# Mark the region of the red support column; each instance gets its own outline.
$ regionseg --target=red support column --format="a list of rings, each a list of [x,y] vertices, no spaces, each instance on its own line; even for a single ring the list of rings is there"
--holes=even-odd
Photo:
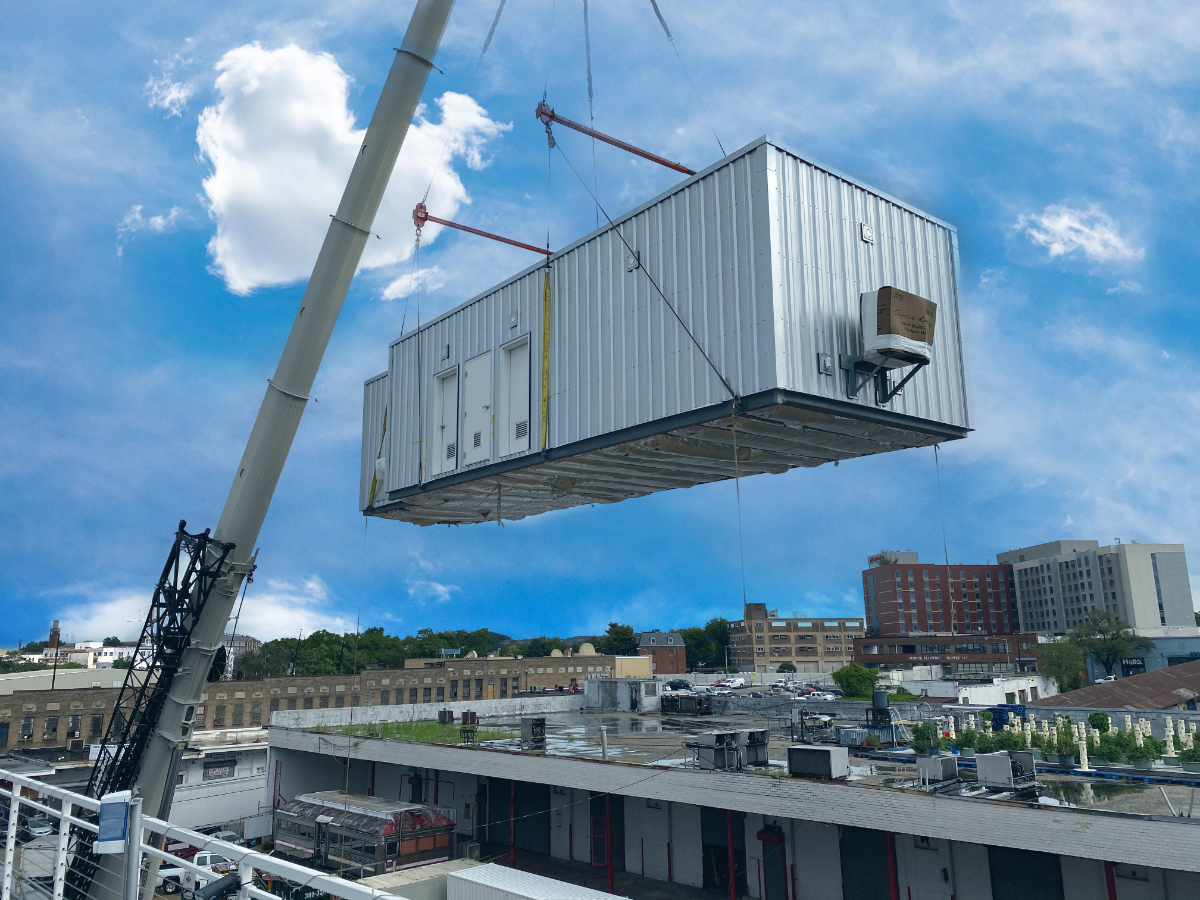
[[[727,810],[726,813],[729,886],[729,896],[730,900],[738,900],[736,888],[735,857],[735,841],[733,819],[733,814],[732,810]]]
[[[515,826],[515,780],[510,780],[509,832],[509,863],[511,867],[516,867]]]
[[[1117,893],[1115,879],[1115,868],[1113,863],[1109,861],[1105,861],[1104,865],[1108,900],[1117,900]]]
[[[888,868],[890,900],[900,900],[897,863],[894,834],[890,832],[885,832],[885,836]]]
[[[613,876],[612,845],[611,812],[611,794],[605,794],[605,801],[606,806],[605,813],[605,843],[607,893],[614,893]]]

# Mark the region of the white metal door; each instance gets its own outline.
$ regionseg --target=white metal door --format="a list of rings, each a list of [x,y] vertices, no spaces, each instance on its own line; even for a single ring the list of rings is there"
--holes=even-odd
[[[430,469],[434,475],[452,471],[457,467],[458,449],[457,427],[458,423],[458,376],[457,369],[453,369],[435,378],[435,388],[433,452],[433,458],[430,462]]]
[[[500,388],[498,392],[497,428],[500,457],[529,450],[530,445],[530,350],[529,335],[501,347]]]
[[[463,363],[461,458],[464,465],[490,460],[492,452],[492,366],[491,352],[489,351]]]

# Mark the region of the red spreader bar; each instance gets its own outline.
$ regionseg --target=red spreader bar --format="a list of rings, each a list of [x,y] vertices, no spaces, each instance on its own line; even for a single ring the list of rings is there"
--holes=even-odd
[[[413,221],[418,230],[429,222],[449,227],[545,255],[550,253],[549,248],[541,248],[440,218],[429,214],[424,202],[419,202],[415,208],[413,214]]]
[[[644,150],[559,115],[542,100],[536,108],[535,115],[546,127],[549,134],[552,123],[558,123],[643,158],[690,176],[697,173],[680,164]]]

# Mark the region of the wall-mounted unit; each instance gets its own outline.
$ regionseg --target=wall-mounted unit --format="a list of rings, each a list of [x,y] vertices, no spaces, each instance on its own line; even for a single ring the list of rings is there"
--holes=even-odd
[[[536,265],[396,340],[390,347],[387,371],[365,385],[360,507],[365,513],[422,524],[458,524],[516,518],[583,504],[606,503],[733,477],[735,446],[739,474],[774,473],[965,437],[970,429],[967,376],[963,357],[957,291],[960,276],[955,228],[846,176],[808,161],[763,137]]]

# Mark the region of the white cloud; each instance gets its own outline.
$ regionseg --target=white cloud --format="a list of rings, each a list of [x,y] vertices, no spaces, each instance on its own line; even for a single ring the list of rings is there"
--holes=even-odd
[[[158,77],[152,76],[148,79],[144,89],[150,107],[164,110],[168,116],[181,117],[188,101],[194,93],[194,89],[189,83],[172,81],[168,75]]]
[[[134,235],[140,232],[147,231],[160,234],[170,230],[184,214],[184,209],[174,205],[166,214],[147,216],[143,214],[143,206],[139,204],[131,207],[122,220],[118,225],[117,232],[118,236],[117,255],[122,256],[125,243],[132,240]]]
[[[261,286],[292,283],[308,275],[365,135],[347,106],[350,79],[330,54],[307,52],[294,44],[270,51],[255,43],[226,52],[217,65],[219,102],[201,112],[197,136],[201,157],[212,166],[203,188],[218,230],[208,245],[214,269],[222,275],[229,290],[244,295]],[[448,218],[470,198],[451,164],[457,157],[476,170],[487,166],[486,146],[512,126],[493,121],[471,97],[447,91],[436,101],[442,119],[435,123],[424,118],[424,107],[418,110],[372,228],[382,239],[369,241],[361,262],[362,269],[389,266],[408,258],[413,248],[412,210],[429,185],[429,211]],[[426,226],[426,243],[441,229]]]
[[[238,632],[249,634],[265,641],[283,637],[294,637],[302,630],[306,635],[322,628],[339,633],[354,630],[354,621],[330,611],[332,599],[328,586],[319,576],[312,575],[298,581],[267,579],[264,585],[254,584],[249,586],[238,625]],[[149,605],[150,595],[142,591],[121,589],[86,596],[58,613],[64,638],[77,641],[102,639],[113,634],[127,640],[136,640],[140,634]]]
[[[1024,213],[1018,219],[1016,227],[1024,232],[1035,244],[1047,248],[1050,259],[1070,255],[1080,250],[1089,261],[1100,263],[1137,261],[1144,258],[1144,248],[1136,248],[1121,236],[1114,220],[1093,203],[1084,210],[1060,205],[1047,206],[1042,213]]]
[[[352,619],[337,614],[330,609],[333,600],[329,588],[319,576],[311,575],[298,581],[268,579],[265,585],[251,584],[248,590],[238,625],[238,631],[265,640],[297,636],[301,630],[306,635],[322,629],[338,633],[353,631],[355,626]]]
[[[410,274],[402,275],[386,285],[381,294],[381,300],[392,300],[407,297],[418,288],[429,291],[438,290],[446,285],[446,274],[438,265],[426,269],[422,269],[414,275]]]
[[[1120,280],[1118,284],[1110,288],[1106,292],[1107,294],[1130,293],[1140,294],[1144,292],[1144,288],[1140,283],[1127,280]]]
[[[408,583],[408,593],[411,598],[421,601],[433,600],[437,604],[447,603],[451,600],[454,593],[460,590],[459,586],[446,584],[430,580],[417,580]]]
[[[150,231],[158,233],[162,233],[173,227],[184,213],[182,207],[174,206],[165,214],[154,215],[148,217],[143,214],[143,205],[133,205],[118,226],[118,235],[125,236],[141,231]]]

